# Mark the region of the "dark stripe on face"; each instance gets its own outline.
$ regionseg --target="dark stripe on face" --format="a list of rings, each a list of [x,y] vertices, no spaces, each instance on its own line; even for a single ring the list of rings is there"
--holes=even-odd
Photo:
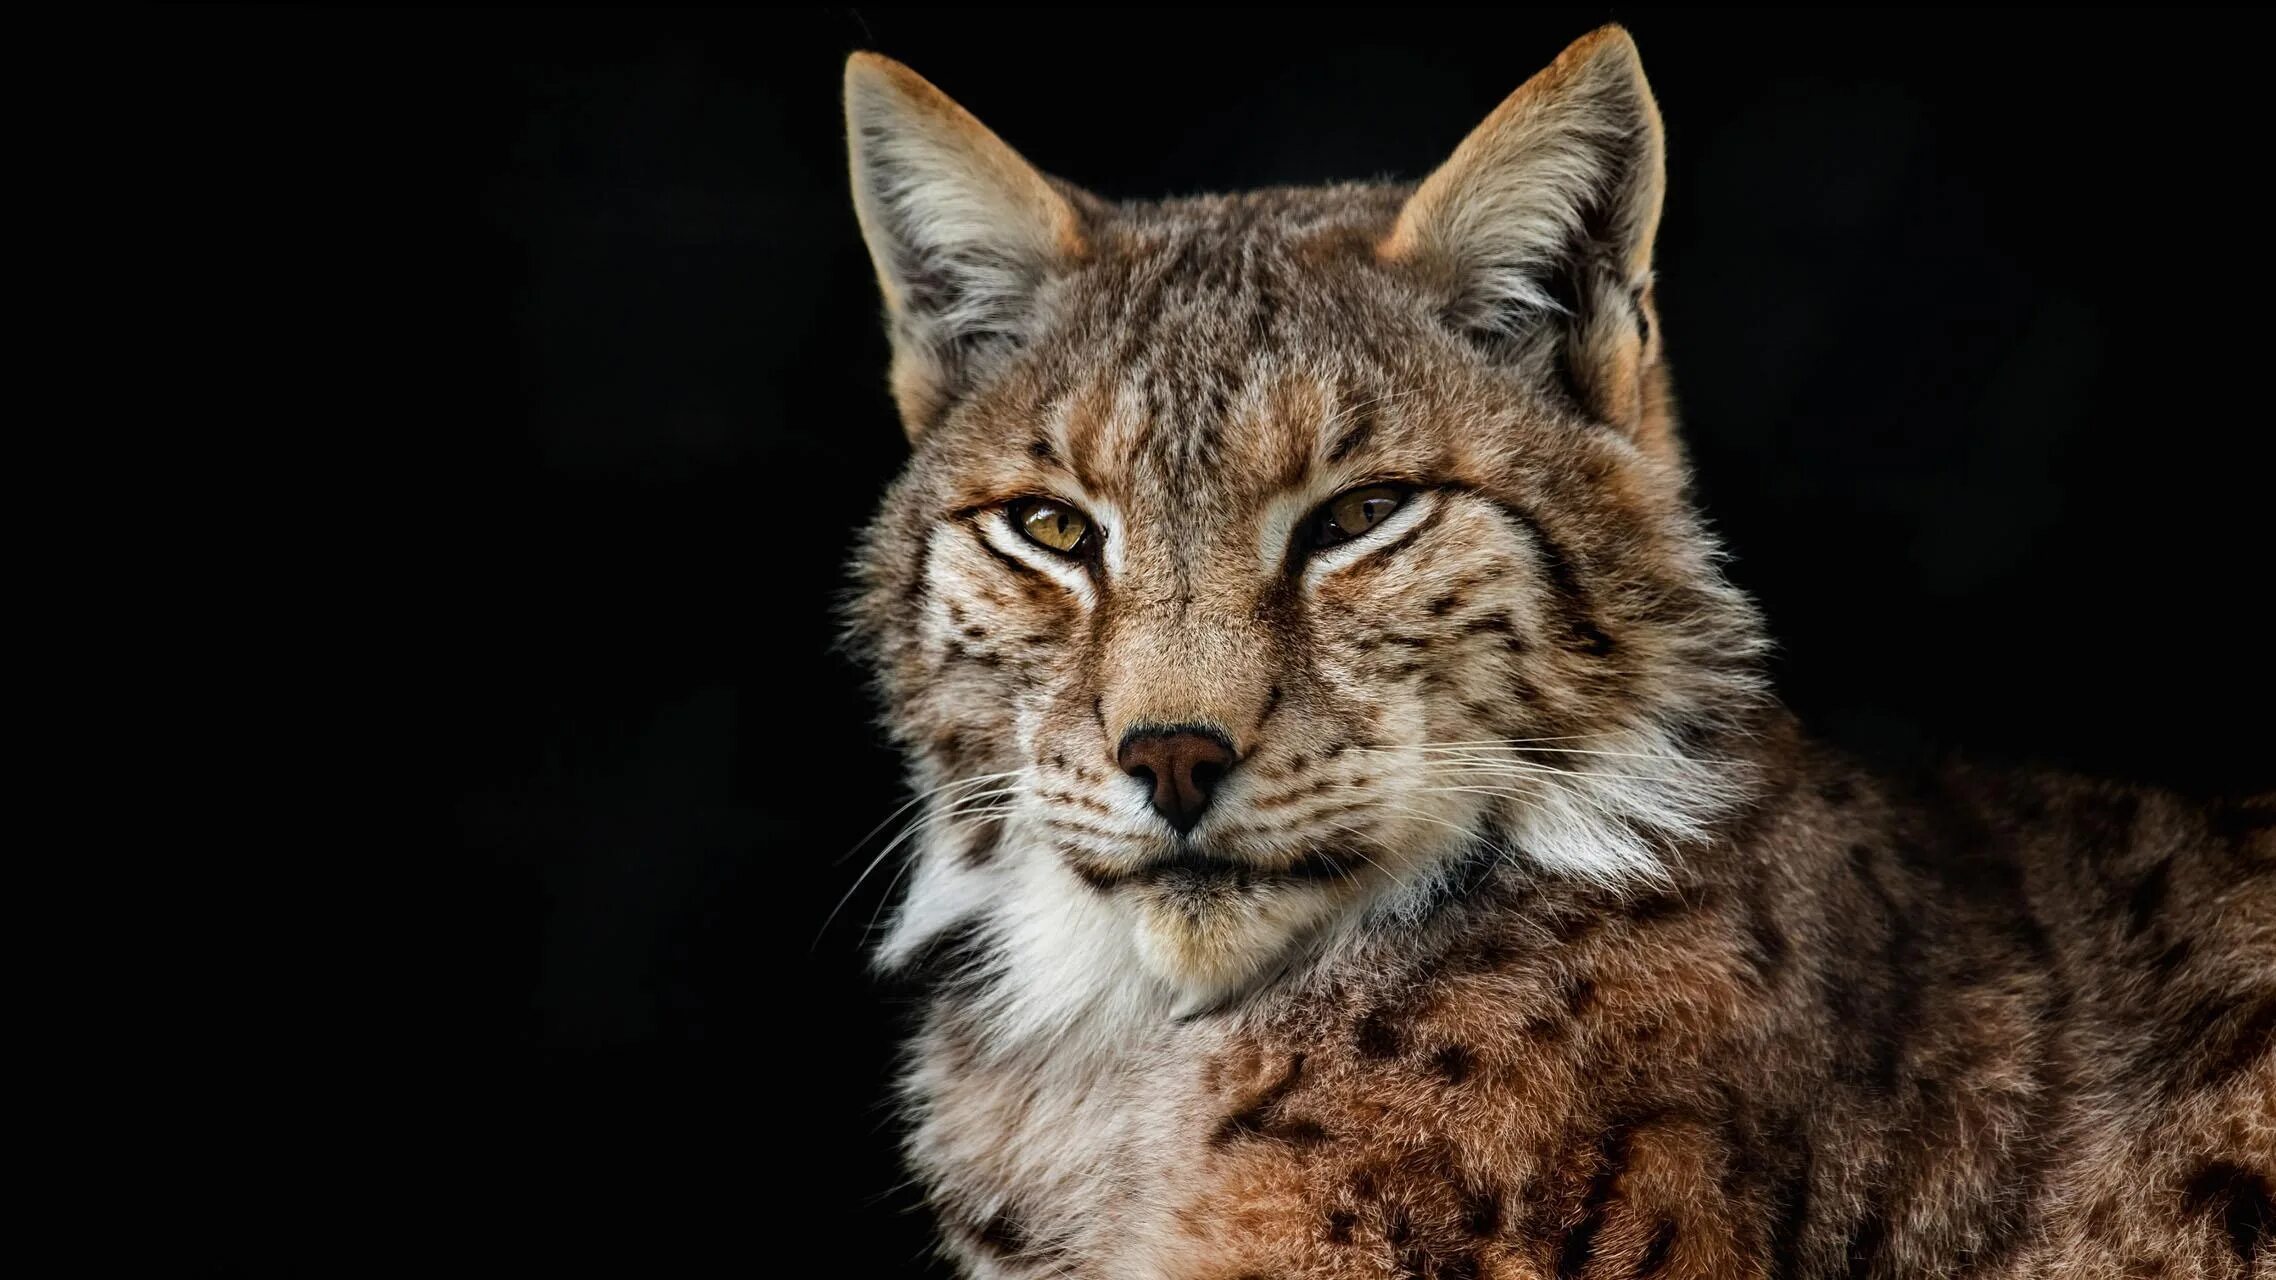
[[[1373,551],[1350,567],[1368,571],[1380,571],[1405,548],[1443,521],[1446,510],[1444,503],[1440,503],[1395,540]]]
[[[1001,819],[990,819],[966,837],[959,855],[959,862],[967,868],[974,869],[983,868],[991,863],[1001,840],[1004,827]]]
[[[1315,850],[1307,853],[1295,862],[1280,870],[1279,874],[1298,880],[1317,881],[1345,877],[1351,874],[1350,864],[1342,853],[1328,850]]]
[[[1328,452],[1327,459],[1330,463],[1341,462],[1369,440],[1377,426],[1373,410],[1364,409],[1355,415],[1355,420],[1337,439]]]
[[[926,607],[933,589],[930,579],[930,569],[934,546],[929,536],[915,536],[915,551],[908,563],[905,589],[909,600],[911,616],[921,614]]]
[[[1078,856],[1068,855],[1065,860],[1070,869],[1090,887],[1100,893],[1111,892],[1123,882],[1123,878],[1116,872],[1102,868]]]
[[[976,515],[966,519],[977,545],[985,552],[1015,574],[1027,578],[1042,577],[1041,571],[994,547],[987,537]]]
[[[1284,866],[1270,866],[1188,850],[1129,869],[1106,868],[1072,853],[1065,858],[1071,868],[1093,888],[1105,891],[1131,884],[1154,884],[1177,878],[1240,889],[1276,883],[1312,883],[1351,876],[1354,862],[1342,851],[1312,850]]]
[[[1274,684],[1269,687],[1265,704],[1259,715],[1252,735],[1261,729],[1278,708],[1283,698],[1282,685]]]
[[[1454,490],[1493,505],[1506,520],[1524,530],[1531,537],[1538,551],[1573,648],[1595,657],[1611,653],[1615,643],[1594,618],[1590,594],[1581,580],[1569,550],[1553,536],[1533,511],[1519,504],[1469,486],[1449,486]]]

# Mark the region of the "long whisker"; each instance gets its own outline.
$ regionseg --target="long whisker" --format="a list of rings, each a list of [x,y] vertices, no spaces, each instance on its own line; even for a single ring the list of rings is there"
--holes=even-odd
[[[837,916],[872,873],[903,844],[937,825],[958,820],[965,816],[965,810],[953,806],[944,810],[923,815],[894,836],[864,868],[849,888],[833,907],[815,936],[813,945],[817,946]],[[960,798],[958,805],[982,802],[992,797],[1018,793],[1019,788],[1004,788],[996,791]]]
[[[1547,776],[1581,777],[1636,782],[1672,782],[1687,778],[1703,779],[1720,775],[1720,771],[1709,766],[1670,761],[1661,766],[1621,761],[1587,760],[1566,763],[1524,759],[1507,755],[1446,753],[1441,755],[1410,758],[1405,765],[1419,772],[1488,769]]]
[[[1462,772],[1497,772],[1501,774],[1539,774],[1543,777],[1590,777],[1612,781],[1636,781],[1636,774],[1617,774],[1595,770],[1570,770],[1532,761],[1516,761],[1508,756],[1446,756],[1435,761],[1416,761],[1426,774],[1458,774]]]
[[[1481,774],[1497,776],[1531,776],[1547,778],[1565,778],[1632,783],[1641,780],[1634,774],[1576,770],[1502,757],[1451,757],[1446,759],[1419,761],[1424,778]]]
[[[897,808],[834,861],[833,865],[842,864],[909,810],[932,798],[960,788],[1017,776],[1021,771],[1015,770],[1000,773],[976,775],[951,781],[918,793]]]
[[[871,861],[835,905],[818,931],[812,945],[817,946],[835,919],[871,874],[905,842],[927,831],[977,816],[985,817],[1010,812],[1007,806],[1002,809],[986,808],[970,810],[951,810],[936,814],[929,814],[900,833]],[[892,890],[914,860],[904,860],[889,881],[880,909],[890,898]],[[876,917],[873,913],[871,924],[873,929]]]
[[[1360,828],[1331,820],[1324,825],[1364,839],[1372,838],[1370,833]],[[1348,850],[1385,874],[1390,874],[1361,849],[1354,847]],[[1337,866],[1336,872],[1355,887],[1360,883],[1357,877],[1347,869]]]
[[[883,912],[892,901],[898,885],[914,864],[916,859],[903,859],[887,883],[872,914],[863,931],[865,937],[874,935]],[[969,820],[987,821],[1009,815],[1017,807],[1007,802],[956,812],[955,819],[960,823]]]
[[[1382,752],[1378,754],[1410,754],[1423,756],[1476,754],[1508,759],[1522,758],[1535,753],[1649,760],[1676,763],[1714,763],[1699,758],[1662,753],[1544,747],[1517,747],[1498,749],[1490,747],[1432,746],[1417,748],[1404,752]]]
[[[1387,810],[1428,821],[1434,821],[1454,829],[1468,839],[1482,843],[1493,852],[1496,865],[1518,866],[1519,851],[1515,847],[1493,839],[1486,833],[1445,821],[1406,806],[1384,805]],[[1524,797],[1512,796],[1510,798],[1530,808],[1537,807]]]
[[[1404,744],[1370,744],[1354,748],[1361,750],[1401,750],[1434,746],[1486,746],[1592,740],[1604,735],[1592,734],[1548,735],[1529,737],[1512,737],[1485,739],[1432,741]]]
[[[1422,780],[1486,781],[1531,778],[1620,786],[1649,785],[1665,789],[1668,793],[1708,800],[1731,794],[1734,788],[1727,780],[1713,775],[1684,774],[1656,776],[1638,773],[1573,770],[1500,760],[1485,761],[1457,758],[1449,762],[1433,762],[1419,771]],[[1602,792],[1593,787],[1568,788],[1569,794],[1601,807]]]
[[[1683,763],[1714,763],[1718,762],[1670,752],[1651,752],[1557,746],[1540,739],[1494,739],[1485,740],[1421,743],[1379,747],[1359,747],[1356,751],[1378,754],[1441,754],[1488,749],[1499,749],[1513,754],[1538,751],[1555,753],[1669,761]]]
[[[1402,806],[1390,803],[1385,803],[1380,806],[1384,811],[1399,813],[1450,828],[1468,837],[1474,837],[1476,833],[1466,827],[1407,806]]]
[[[1408,794],[1481,794],[1520,800],[1534,799],[1516,791],[1502,788],[1470,786],[1416,788]]]

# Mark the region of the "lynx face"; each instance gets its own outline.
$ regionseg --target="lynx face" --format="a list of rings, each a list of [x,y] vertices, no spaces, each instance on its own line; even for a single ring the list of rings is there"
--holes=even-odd
[[[885,953],[893,963],[960,925],[977,931],[1042,1022],[1092,1003],[1199,1008],[1238,993],[1369,913],[1415,913],[1496,859],[1600,878],[1651,876],[1663,841],[1691,833],[1745,782],[1684,746],[1755,696],[1756,628],[1687,507],[1652,317],[1648,258],[1660,192],[1659,118],[1624,34],[1585,41],[1511,98],[1420,188],[1347,187],[1114,207],[1042,176],[936,90],[898,64],[859,54],[847,71],[856,197],[894,325],[894,387],[915,453],[866,538],[851,617],[926,802],[910,887]]]

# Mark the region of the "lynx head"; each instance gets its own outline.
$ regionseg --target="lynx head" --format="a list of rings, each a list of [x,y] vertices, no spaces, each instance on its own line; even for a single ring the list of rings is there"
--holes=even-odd
[[[1420,186],[1358,185],[1113,205],[1042,174],[933,86],[894,61],[857,53],[845,74],[855,202],[885,297],[893,347],[891,383],[914,453],[865,538],[849,620],[925,800],[907,893],[884,953],[895,964],[963,925],[1026,1030],[1057,1024],[1102,1001],[1126,1009],[1208,1008],[1367,922],[1421,913],[1503,867],[1608,879],[1647,877],[1729,797],[1735,779],[1700,758],[1754,699],[1758,628],[1688,507],[1654,314],[1650,262],[1663,176],[1661,120],[1628,34],[1609,27],[1584,38],[1506,100]]]

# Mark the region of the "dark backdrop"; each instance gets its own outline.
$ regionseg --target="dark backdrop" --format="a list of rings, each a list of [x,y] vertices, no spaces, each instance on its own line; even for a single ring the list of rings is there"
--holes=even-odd
[[[325,1247],[465,1241],[517,1269],[591,1261],[605,1246],[666,1274],[711,1258],[766,1274],[915,1275],[928,1229],[896,1166],[883,1098],[898,1008],[861,970],[875,886],[821,930],[860,862],[839,859],[898,799],[857,673],[832,650],[831,605],[854,532],[901,460],[870,273],[844,190],[837,78],[846,51],[876,47],[918,67],[1043,167],[1112,197],[1424,172],[1504,95],[1582,31],[1616,16],[1636,31],[1669,124],[1671,171],[1658,289],[1703,499],[1776,631],[1782,692],[1822,734],[1886,761],[1952,748],[2208,788],[2269,784],[2267,381],[2263,372],[2258,33],[2205,17],[1531,13],[1018,14],[857,10],[728,15],[175,11],[133,17],[144,231],[166,260],[155,316],[213,348],[185,363],[185,394],[274,432],[241,465],[288,476],[292,502],[352,512],[340,557],[276,533],[283,560],[353,586],[355,659],[326,666],[295,692],[369,747],[377,808],[412,815],[418,847],[344,853],[363,810],[318,820],[312,855],[409,891],[369,1003],[364,1062],[393,1064],[377,1090],[322,1094],[296,1114],[317,1129],[381,1096],[412,1122],[416,1161]],[[311,1170],[392,1168],[400,1142],[322,1152]]]

